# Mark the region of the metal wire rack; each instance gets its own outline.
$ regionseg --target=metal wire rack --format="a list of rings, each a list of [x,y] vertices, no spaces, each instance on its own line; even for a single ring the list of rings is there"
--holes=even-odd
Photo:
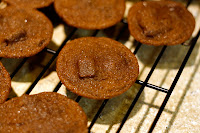
[[[179,79],[194,48],[198,39],[200,34],[200,30],[199,30],[196,36],[190,40],[188,47],[190,47],[189,48],[177,73],[172,83],[170,88],[168,89],[149,83],[148,82],[153,73],[156,68],[156,67],[167,48],[167,46],[163,46],[159,54],[154,62],[152,67],[145,79],[144,81],[140,80],[136,80],[136,84],[142,85],[141,86],[137,94],[133,100],[124,117],[121,121],[121,123],[116,132],[119,133],[125,124],[130,114],[137,102],[145,87],[159,91],[166,94],[165,98],[155,118],[150,127],[148,132],[152,132],[154,129],[170,97]],[[49,48],[45,48],[42,52],[46,52],[52,54],[51,58],[48,62],[34,81],[25,93],[30,95],[30,93],[39,81],[44,75],[46,71],[50,68],[51,64],[55,61],[59,53],[64,46],[72,37],[79,29],[75,28],[73,28],[73,29],[67,37],[62,43],[60,47],[56,51]],[[88,128],[90,133],[90,131],[102,112],[107,103],[108,103],[109,99],[107,99],[103,101],[91,122]],[[24,58],[10,75],[12,79],[26,62],[30,58]],[[115,39],[115,40],[119,40],[122,35],[127,28],[127,23],[124,19],[121,23],[123,25],[119,33]],[[140,48],[143,44],[136,42],[136,47],[133,53],[137,55],[138,52]],[[57,92],[63,83],[59,82],[53,91],[53,92]],[[95,30],[92,36],[96,36],[98,34],[99,30]],[[82,97],[78,96],[76,99],[76,103],[80,101]],[[192,0],[188,0],[186,6],[188,7]]]

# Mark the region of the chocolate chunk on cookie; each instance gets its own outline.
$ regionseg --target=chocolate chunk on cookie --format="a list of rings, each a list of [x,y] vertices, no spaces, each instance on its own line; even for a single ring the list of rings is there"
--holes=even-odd
[[[53,92],[45,92],[40,94],[32,95],[24,95],[20,97],[13,98],[10,100],[0,105],[0,133],[7,133],[8,131],[14,133],[25,133],[29,132],[40,133],[87,133],[87,119],[86,115],[81,107],[74,101],[60,94]]]
[[[174,45],[179,44],[184,42],[190,38],[193,32],[195,25],[195,20],[191,13],[180,3],[171,1],[147,1],[143,2],[139,2],[133,5],[129,11],[128,16],[128,23],[130,32],[136,40],[142,43],[152,45],[158,46],[161,45]]]
[[[36,54],[42,50],[48,45],[51,40],[51,39],[53,32],[53,27],[50,21],[45,15],[40,12],[33,9],[24,9],[17,7],[11,6],[9,6],[5,8],[0,10],[0,57],[11,58],[20,58],[32,56]]]
[[[69,42],[66,45],[59,54],[56,66],[57,73],[62,83],[71,91],[81,96],[94,99],[107,99],[121,94],[130,88],[135,82],[139,72],[139,68],[137,60],[133,53],[129,49],[119,42],[108,38],[102,37],[84,37],[82,38],[76,39]]]
[[[86,57],[88,56],[83,56],[83,58],[80,58],[78,61],[79,75],[79,76],[83,78],[86,77],[91,77],[95,76],[95,63],[93,59],[91,58]]]

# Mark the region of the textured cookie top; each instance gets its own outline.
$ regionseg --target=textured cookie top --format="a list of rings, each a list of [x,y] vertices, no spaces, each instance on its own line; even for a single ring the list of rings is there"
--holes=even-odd
[[[64,96],[60,94],[52,92],[47,92],[34,95],[24,95],[20,97],[14,98],[0,105],[0,133],[6,133],[9,131],[15,133],[25,133],[29,132],[40,133],[87,133],[87,118],[81,107],[75,101],[71,100]]]
[[[28,8],[26,7],[31,8],[41,8],[49,6],[50,4],[54,2],[54,0],[2,0],[12,5],[17,6],[25,7]]]
[[[26,10],[21,8],[17,8],[12,6],[9,6],[3,9],[0,9],[0,57],[14,58],[27,57],[37,54],[39,52],[48,45],[51,39],[53,32],[53,27],[50,21],[46,16],[39,12],[35,10],[31,9]]]
[[[4,67],[2,63],[0,61],[0,104],[6,101],[6,99],[7,99],[11,89],[11,79],[9,74],[5,68]]]
[[[103,29],[114,25],[120,21],[123,17],[125,8],[125,4],[124,0],[55,0],[54,4],[56,11],[61,18],[68,24],[75,27],[79,28],[88,29]]]
[[[161,45],[174,45],[182,43],[190,38],[193,32],[195,25],[195,21],[192,15],[181,3],[170,1],[150,1],[146,2],[139,2],[133,5],[128,14],[128,23],[130,32],[136,40],[142,43],[152,45],[158,46]]]
[[[139,71],[138,63],[136,58],[132,52],[122,44],[114,40],[108,38],[100,37],[86,37],[82,38],[76,39],[66,44],[64,48],[60,52],[58,57],[56,70],[61,81],[69,90],[81,96],[94,99],[107,99],[121,94],[130,88],[135,82],[138,75]]]

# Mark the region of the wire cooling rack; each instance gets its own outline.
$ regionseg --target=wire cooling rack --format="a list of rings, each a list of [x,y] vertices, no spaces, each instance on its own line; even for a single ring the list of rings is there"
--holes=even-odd
[[[159,109],[155,118],[151,123],[152,123],[147,132],[152,132],[154,129],[170,97],[182,73],[191,54],[195,46],[200,34],[200,29],[197,34],[188,42],[188,46],[186,47],[189,47],[187,52],[183,58],[183,60],[178,70],[174,79],[169,88],[165,88],[149,83],[149,79],[150,79],[160,60],[163,56],[164,52],[165,53],[168,46],[164,46],[162,47],[160,52],[156,58],[152,66],[145,79],[143,80],[137,80],[136,83],[140,85],[139,90],[126,111],[123,118],[121,120],[117,130],[115,131],[118,133],[120,132],[126,123],[127,119],[128,119],[130,114],[138,101],[145,87],[161,92],[166,94],[166,95]],[[57,50],[54,50],[49,48],[45,48],[41,53],[47,53],[51,55],[51,57],[43,67],[39,74],[29,87],[25,92],[25,94],[30,94],[34,88],[38,83],[45,75],[45,74],[56,59],[59,53],[66,43],[66,42],[77,37],[74,37],[75,33],[81,31],[81,29],[74,28],[70,27],[70,29],[68,33],[67,32],[67,36]],[[94,116],[88,126],[89,132],[94,132],[92,131],[91,131],[96,122],[101,116],[101,114],[105,107],[109,101],[109,99],[107,99],[103,101],[102,102]],[[53,7],[42,9],[40,10],[45,13],[52,21],[54,25],[54,27],[60,23],[65,24],[51,11]],[[119,25],[120,25],[120,27],[118,33],[115,37],[114,39],[118,41],[123,37],[126,31],[127,31],[128,27],[126,20],[122,20]],[[10,74],[12,80],[15,76],[24,65],[31,58],[25,58],[21,60],[20,61],[12,71]],[[135,48],[133,52],[137,56],[138,52],[143,44],[139,43],[140,42],[133,41]],[[62,84],[63,83],[59,82],[54,89],[53,92],[58,92],[58,91],[62,85]],[[93,30],[91,36],[97,36],[101,31],[99,30]],[[83,98],[79,96],[78,95],[74,101],[78,102]],[[192,2],[192,0],[188,0],[186,4],[187,8]],[[59,21],[56,20],[58,19]],[[185,47],[187,46],[182,46]]]

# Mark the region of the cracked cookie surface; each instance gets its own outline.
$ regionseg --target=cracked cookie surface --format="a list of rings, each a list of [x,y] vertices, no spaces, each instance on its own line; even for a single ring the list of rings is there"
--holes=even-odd
[[[68,25],[84,29],[102,29],[110,27],[114,25],[120,21],[123,17],[125,9],[125,1],[123,0],[55,0],[54,5],[55,9],[58,14]]]
[[[190,12],[180,3],[171,1],[149,1],[147,2],[139,2],[133,5],[129,11],[128,16],[128,24],[131,35],[138,41],[144,44],[155,45],[155,46],[164,45],[174,45],[179,44],[184,42],[190,38],[193,32],[195,26],[195,22],[194,18]]]
[[[27,10],[11,6],[9,6],[3,9],[0,9],[0,57],[13,58],[19,58],[28,57],[36,54],[46,47],[49,43],[51,39],[53,32],[53,27],[49,19],[43,14],[33,9],[27,9]]]
[[[71,91],[81,96],[94,99],[107,99],[121,94],[130,88],[135,82],[139,72],[139,68],[137,60],[133,53],[125,46],[119,42],[108,38],[102,37],[84,37],[82,38],[76,39],[69,42],[66,45],[59,54],[56,66],[57,73],[62,83]]]
[[[53,0],[2,0],[12,5],[17,6],[25,7],[34,8],[41,8],[46,7],[53,3],[55,1]]]
[[[5,102],[8,97],[11,90],[11,79],[9,74],[1,62],[0,63],[0,104],[4,102]]]
[[[87,133],[87,117],[82,108],[74,101],[60,94],[53,92],[44,92],[34,95],[24,95],[20,97],[13,98],[10,100],[0,105],[0,132],[3,133],[11,132],[20,133],[34,132],[35,133],[51,133],[49,132],[56,133]]]

